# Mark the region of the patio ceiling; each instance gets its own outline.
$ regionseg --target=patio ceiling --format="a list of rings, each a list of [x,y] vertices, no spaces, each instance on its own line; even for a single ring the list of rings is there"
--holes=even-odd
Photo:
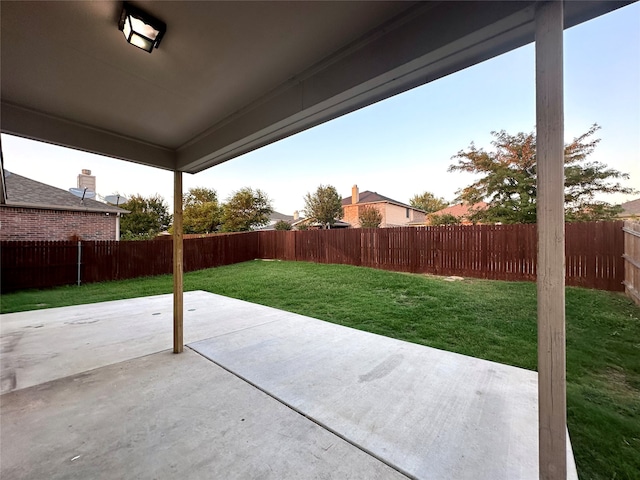
[[[167,169],[194,173],[349,112],[534,41],[534,2],[134,2],[138,6],[167,23],[167,32],[159,48],[150,55],[127,44],[116,26],[122,4],[118,1],[1,2],[1,126],[2,132]],[[565,28],[626,5],[628,1],[570,1],[565,4]]]

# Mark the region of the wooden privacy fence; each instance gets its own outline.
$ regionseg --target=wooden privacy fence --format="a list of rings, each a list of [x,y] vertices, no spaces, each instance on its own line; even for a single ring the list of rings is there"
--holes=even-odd
[[[640,223],[627,221],[624,225],[624,247],[625,275],[624,284],[626,295],[633,299],[636,304],[640,305]]]
[[[0,262],[1,282],[0,286],[2,293],[27,288],[41,288],[76,283],[78,276],[78,242],[66,241],[2,241],[0,245]]]
[[[522,225],[489,225],[372,229],[353,229],[301,231],[272,231],[260,232],[260,253],[262,258],[356,265],[405,272],[461,276],[502,280],[536,280],[537,228],[535,224]],[[622,291],[624,275],[622,222],[566,223],[566,284],[606,290]]]
[[[481,225],[411,228],[290,231],[262,231],[184,239],[184,260],[185,272],[241,262],[258,258],[357,265],[397,271],[506,280],[536,280],[537,234],[536,225]],[[172,273],[172,242],[155,240],[127,242],[82,242],[79,248],[78,242],[1,242],[2,292],[78,283],[78,252],[80,247],[80,277],[82,283],[87,283]],[[566,284],[614,291],[624,291],[623,221],[566,224]]]
[[[42,288],[79,283],[89,283],[134,278],[172,273],[172,257],[173,241],[141,241],[25,242],[0,242],[1,268],[1,290],[6,292],[29,288]],[[248,261],[259,257],[257,231],[251,235],[218,235],[214,237],[191,239],[184,241],[184,268],[185,272]],[[78,269],[78,259],[80,259],[80,269]]]

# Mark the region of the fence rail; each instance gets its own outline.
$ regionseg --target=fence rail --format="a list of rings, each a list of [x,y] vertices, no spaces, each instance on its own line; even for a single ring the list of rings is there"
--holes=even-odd
[[[626,294],[636,302],[640,306],[640,223],[629,222],[625,222],[623,230],[624,234],[624,253],[623,257],[625,262],[625,277],[624,284]]]
[[[289,231],[264,231],[184,239],[184,264],[186,272],[200,269],[236,263],[258,258],[357,265],[397,271],[506,280],[536,280],[537,234],[536,225],[481,225],[408,228]],[[566,224],[566,284],[606,290],[624,291],[625,271],[623,222],[595,222]],[[77,283],[77,242],[1,242],[2,292],[28,288],[40,288]],[[172,241],[82,242],[81,281],[87,283],[172,273]],[[625,281],[638,291],[638,276]]]

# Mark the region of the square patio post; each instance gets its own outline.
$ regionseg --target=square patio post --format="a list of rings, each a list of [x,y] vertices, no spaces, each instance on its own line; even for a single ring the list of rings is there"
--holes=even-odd
[[[174,207],[173,230],[173,353],[181,353],[183,350],[183,224],[182,191],[182,172],[176,170],[174,173]]]
[[[538,328],[538,396],[539,418],[539,478],[543,480],[565,480],[567,475],[566,400],[565,320],[565,254],[564,219],[564,134],[563,101],[563,4],[560,0],[538,4],[536,19],[535,48],[536,54],[537,198],[538,250],[537,281]]]

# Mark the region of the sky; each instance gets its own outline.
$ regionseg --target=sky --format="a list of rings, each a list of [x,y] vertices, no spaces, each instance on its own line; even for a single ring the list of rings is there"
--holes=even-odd
[[[351,196],[351,186],[357,184],[361,191],[369,190],[405,203],[414,195],[427,191],[453,202],[456,191],[472,183],[474,178],[471,174],[447,171],[454,155],[474,142],[476,146],[491,150],[492,131],[505,130],[509,133],[532,132],[535,127],[535,83],[534,44],[526,46],[280,141],[194,175],[183,174],[184,189],[199,187],[215,189],[222,202],[242,187],[260,188],[269,196],[276,211],[289,215],[304,208],[304,196],[321,185],[333,185],[343,197]],[[565,142],[586,132],[594,122],[602,127],[598,134],[601,142],[590,159],[631,175],[625,185],[640,190],[640,2],[566,30],[564,36]],[[78,173],[89,168],[97,178],[98,195],[123,194],[162,195],[172,210],[173,194],[173,176],[171,172],[2,134],[2,145],[5,169],[38,181],[64,189],[76,186]],[[639,197],[639,193],[635,195],[610,195],[599,198],[618,204]]]

